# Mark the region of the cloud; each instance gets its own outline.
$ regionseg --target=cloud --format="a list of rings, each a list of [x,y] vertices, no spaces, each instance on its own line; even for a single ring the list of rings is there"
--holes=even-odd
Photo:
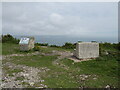
[[[50,16],[50,18],[51,22],[56,23],[58,23],[62,21],[63,20],[63,16],[57,13],[52,13]]]
[[[3,34],[5,34],[9,33],[15,35],[67,35],[74,36],[93,37],[115,37],[117,38],[118,31],[117,30],[117,3],[44,3],[40,2],[42,3],[3,3],[3,7],[2,5],[3,11],[3,18],[2,16],[3,21],[2,25],[3,27],[2,32],[3,30]]]

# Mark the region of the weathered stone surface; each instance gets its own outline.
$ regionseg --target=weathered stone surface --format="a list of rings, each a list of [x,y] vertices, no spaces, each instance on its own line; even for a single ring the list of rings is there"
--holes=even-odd
[[[82,59],[93,58],[99,57],[99,43],[93,42],[81,42],[76,44],[76,49],[74,53],[74,57],[75,55],[78,59]]]
[[[22,51],[26,51],[30,50],[34,48],[34,37],[25,37],[21,38],[21,39],[19,43],[20,47],[21,52]]]

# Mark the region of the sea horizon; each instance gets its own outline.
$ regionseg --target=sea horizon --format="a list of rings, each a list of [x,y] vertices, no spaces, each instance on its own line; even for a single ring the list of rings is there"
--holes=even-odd
[[[72,37],[74,36],[59,35],[53,35],[55,36],[51,35],[12,35],[16,38],[19,39],[23,36],[33,36],[35,39],[35,43],[48,43],[50,45],[56,45],[61,46],[65,44],[67,42],[71,43],[75,43],[79,41],[87,42],[96,41],[100,43],[100,42],[105,43],[103,42],[114,43],[118,43],[118,39],[114,38],[106,38],[102,37],[104,38],[100,37],[99,38],[97,37],[98,38],[94,37],[84,37],[76,36]]]

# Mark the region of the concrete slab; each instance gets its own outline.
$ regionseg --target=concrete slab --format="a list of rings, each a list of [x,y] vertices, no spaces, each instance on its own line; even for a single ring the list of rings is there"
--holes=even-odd
[[[67,58],[74,61],[75,62],[81,62],[85,61],[94,60],[96,58],[91,58],[83,59],[79,59],[74,56],[70,56],[72,57]]]

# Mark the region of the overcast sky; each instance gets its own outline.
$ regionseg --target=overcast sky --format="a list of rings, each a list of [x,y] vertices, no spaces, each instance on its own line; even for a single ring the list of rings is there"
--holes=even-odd
[[[74,36],[93,37],[97,37],[118,38],[118,27],[117,29],[118,23],[118,3],[104,3],[106,2],[98,3],[92,3],[94,2],[86,3],[79,2],[75,3],[70,3],[66,2],[62,3],[52,3],[54,2],[46,3],[41,3],[43,2],[37,3],[16,3],[12,2],[10,3],[3,3],[2,6],[2,21],[3,19],[2,26],[2,33],[5,34],[9,33],[15,35],[69,35]]]

